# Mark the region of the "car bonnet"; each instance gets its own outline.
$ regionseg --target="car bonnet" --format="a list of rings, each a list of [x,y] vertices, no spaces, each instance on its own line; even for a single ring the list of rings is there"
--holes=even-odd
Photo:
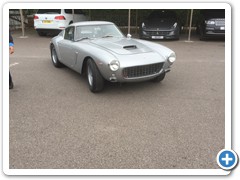
[[[119,55],[126,55],[137,54],[151,52],[153,51],[148,47],[141,43],[134,40],[135,39],[119,38],[114,38],[113,37],[109,38],[92,40],[91,43],[100,47],[104,49],[112,52]]]

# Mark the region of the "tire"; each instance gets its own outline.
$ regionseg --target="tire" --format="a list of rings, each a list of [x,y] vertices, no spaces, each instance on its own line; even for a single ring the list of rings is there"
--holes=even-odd
[[[207,39],[205,37],[202,30],[200,30],[200,39],[199,37],[200,41],[203,41]]]
[[[40,30],[37,30],[38,35],[41,36],[46,36],[47,34],[47,33]]]
[[[50,50],[51,48],[51,58],[54,66],[58,68],[64,67],[63,66],[63,65],[59,60],[57,55],[56,50],[53,44],[52,43]]]
[[[90,57],[87,61],[87,79],[90,91],[94,93],[102,91],[104,86],[104,80],[98,69],[98,68],[95,63]]]
[[[165,72],[161,74],[152,80],[154,81],[152,82],[157,82],[155,83],[160,82],[165,78],[165,76],[166,72],[165,74]]]

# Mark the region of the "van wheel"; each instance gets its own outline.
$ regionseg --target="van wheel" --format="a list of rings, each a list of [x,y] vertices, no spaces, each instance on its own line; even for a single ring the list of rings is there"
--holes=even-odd
[[[40,30],[37,30],[38,35],[41,36],[46,36],[47,34],[47,33]]]

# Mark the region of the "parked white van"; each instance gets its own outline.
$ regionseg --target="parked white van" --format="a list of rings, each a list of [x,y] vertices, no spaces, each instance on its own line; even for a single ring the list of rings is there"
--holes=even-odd
[[[39,9],[35,15],[34,18],[34,27],[39,35],[42,36],[48,35],[46,34],[49,33],[58,33],[62,30],[64,29],[70,24],[74,22],[77,22],[89,20],[89,17],[85,15],[85,13],[80,9]]]

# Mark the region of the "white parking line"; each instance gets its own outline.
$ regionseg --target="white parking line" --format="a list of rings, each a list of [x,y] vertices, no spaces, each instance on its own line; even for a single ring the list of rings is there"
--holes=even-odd
[[[18,63],[12,63],[14,64],[10,64],[9,67],[10,67],[20,64]]]

